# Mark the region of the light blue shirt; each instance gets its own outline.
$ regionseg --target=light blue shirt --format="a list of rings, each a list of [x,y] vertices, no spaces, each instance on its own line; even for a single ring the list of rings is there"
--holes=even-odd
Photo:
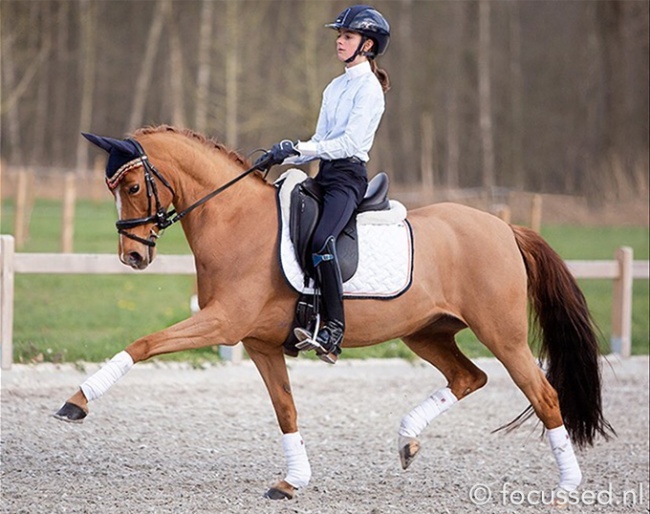
[[[378,79],[372,71],[368,61],[345,69],[345,73],[335,78],[325,89],[315,134],[309,141],[299,142],[296,147],[301,155],[284,160],[288,164],[302,164],[317,158],[328,160],[356,157],[366,163],[369,159],[369,155],[385,106],[384,93]]]

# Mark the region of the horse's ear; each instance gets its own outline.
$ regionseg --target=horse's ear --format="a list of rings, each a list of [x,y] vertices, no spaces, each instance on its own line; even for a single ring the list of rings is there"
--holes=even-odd
[[[100,136],[88,133],[81,133],[85,138],[102,149],[109,153],[109,157],[106,168],[106,176],[108,179],[112,178],[119,168],[133,159],[140,157],[138,149],[132,141],[126,140],[122,140]]]
[[[82,135],[89,141],[109,153],[116,145],[120,141],[115,139],[82,132]]]
[[[85,138],[102,149],[109,153],[113,151],[120,152],[126,155],[131,155],[135,157],[139,156],[138,151],[133,142],[127,140],[123,140],[107,137],[99,136],[88,133],[81,133]]]

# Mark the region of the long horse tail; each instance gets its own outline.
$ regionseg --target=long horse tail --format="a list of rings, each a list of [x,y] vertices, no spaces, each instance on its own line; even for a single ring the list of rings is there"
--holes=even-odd
[[[543,238],[533,231],[523,227],[511,226],[526,267],[528,279],[528,295],[532,305],[532,316],[540,343],[539,360],[545,362],[547,379],[557,392],[565,426],[572,440],[580,448],[593,444],[595,436],[600,433],[606,440],[616,432],[605,419],[602,411],[600,353],[596,329],[584,296],[572,274],[562,259]]]

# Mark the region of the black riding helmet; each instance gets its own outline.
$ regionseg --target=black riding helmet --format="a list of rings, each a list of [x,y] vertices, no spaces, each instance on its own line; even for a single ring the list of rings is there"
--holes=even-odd
[[[346,9],[339,14],[335,21],[324,26],[335,30],[345,29],[359,33],[364,37],[360,46],[352,57],[345,62],[351,62],[359,54],[366,39],[371,39],[375,44],[370,52],[364,54],[371,59],[383,54],[386,50],[388,46],[390,38],[390,27],[387,21],[382,14],[370,6],[366,5],[356,5]]]

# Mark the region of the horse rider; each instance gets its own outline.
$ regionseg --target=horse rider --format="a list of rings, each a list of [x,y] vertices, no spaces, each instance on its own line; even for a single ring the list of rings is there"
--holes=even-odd
[[[303,349],[315,349],[323,361],[334,364],[340,355],[345,326],[342,280],[337,257],[335,241],[363,199],[368,184],[366,164],[385,106],[384,94],[390,87],[388,74],[377,66],[375,59],[386,51],[390,37],[390,26],[382,14],[372,7],[365,5],[355,5],[342,11],[333,22],[324,26],[338,31],[336,42],[336,56],[345,66],[345,72],[333,79],[323,92],[322,103],[315,133],[308,141],[293,142],[284,140],[274,145],[259,161],[264,159],[267,167],[279,164],[302,164],[320,158],[319,169],[315,179],[321,186],[324,194],[321,216],[314,232],[311,248],[316,283],[321,293],[324,315],[324,323],[318,332],[314,334],[314,327],[296,328],[294,332]]]

